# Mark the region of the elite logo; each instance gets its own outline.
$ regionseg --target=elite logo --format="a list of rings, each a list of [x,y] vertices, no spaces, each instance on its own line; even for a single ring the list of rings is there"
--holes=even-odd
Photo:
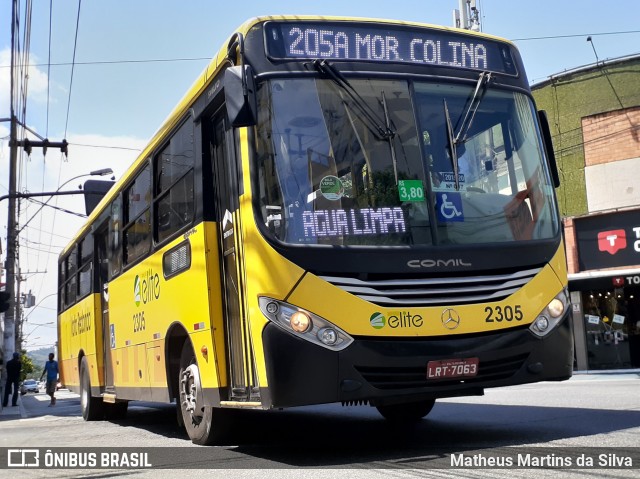
[[[373,314],[370,319],[371,326],[376,329],[381,329],[387,326],[392,329],[401,328],[418,328],[423,326],[423,319],[421,315],[413,314],[408,311],[390,311],[386,316],[379,312]]]
[[[134,300],[137,307],[139,307],[141,303],[146,304],[154,300],[160,299],[160,276],[151,269],[148,269],[142,276],[136,275],[134,282]]]
[[[376,312],[371,316],[370,321],[371,326],[375,329],[381,329],[385,326],[386,322],[386,318],[385,317],[382,313],[378,312]]]
[[[137,308],[138,307],[140,306],[141,299],[140,294],[140,279],[138,275],[136,275],[134,282],[134,300]]]
[[[615,255],[618,251],[627,248],[627,243],[625,230],[618,229],[620,230],[614,230],[599,232],[598,235],[598,249],[602,252],[607,252],[612,255]]]

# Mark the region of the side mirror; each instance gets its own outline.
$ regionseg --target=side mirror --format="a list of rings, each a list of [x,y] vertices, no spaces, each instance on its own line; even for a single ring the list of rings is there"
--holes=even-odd
[[[245,127],[254,126],[257,121],[257,104],[255,84],[251,65],[245,65],[230,67],[225,71],[224,80],[224,87],[225,97],[228,119],[233,127]]]
[[[115,183],[115,181],[95,180],[86,180],[83,187],[84,194],[86,214],[88,217],[102,199]]]
[[[546,111],[542,110],[537,111],[546,154],[548,160],[553,182],[556,188],[560,186],[560,181],[558,169],[554,151],[552,142],[550,129]]]

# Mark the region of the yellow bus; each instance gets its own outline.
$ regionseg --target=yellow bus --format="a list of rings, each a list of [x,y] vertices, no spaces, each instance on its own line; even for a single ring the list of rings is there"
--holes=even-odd
[[[121,179],[107,193],[59,258],[59,355],[64,384],[81,395],[82,413],[87,421],[122,416],[133,399],[175,404],[192,442],[205,445],[225,438],[227,408],[266,409],[329,403],[373,405],[388,420],[415,421],[427,415],[438,398],[483,394],[485,388],[570,378],[573,362],[564,249],[554,187],[559,181],[545,114],[536,110],[519,52],[512,43],[486,34],[409,22],[336,17],[271,16],[251,19],[236,30]]]

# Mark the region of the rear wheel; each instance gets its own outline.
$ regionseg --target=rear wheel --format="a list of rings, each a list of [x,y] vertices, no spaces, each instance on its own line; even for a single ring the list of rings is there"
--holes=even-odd
[[[385,419],[396,422],[414,422],[418,421],[430,413],[435,403],[435,400],[424,400],[426,401],[421,401],[409,403],[378,406],[376,408]]]
[[[81,409],[83,418],[88,421],[93,421],[102,419],[104,416],[103,401],[101,397],[91,397],[91,386],[87,357],[83,357],[81,361],[80,373],[81,393]]]
[[[200,378],[200,374],[193,350],[189,341],[185,341],[181,354],[179,378],[179,405],[183,423],[189,437],[193,443],[200,445],[210,445],[219,441],[224,434],[224,410],[204,405],[204,396]]]

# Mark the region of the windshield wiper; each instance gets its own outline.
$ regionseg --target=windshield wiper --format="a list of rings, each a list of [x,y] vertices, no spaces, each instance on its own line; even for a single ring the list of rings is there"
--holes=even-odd
[[[451,122],[450,115],[446,99],[443,99],[443,105],[445,117],[445,121],[447,133],[447,141],[450,152],[450,155],[453,169],[455,185],[455,189],[459,191],[458,165],[458,161],[456,145],[456,141],[454,137],[454,133],[453,128]]]
[[[457,134],[456,133],[454,141],[456,145],[466,142],[466,138],[474,119],[475,115],[487,89],[488,84],[491,79],[491,72],[486,72],[481,72],[472,97],[465,112],[463,119]]]
[[[346,92],[357,107],[368,121],[369,125],[377,136],[379,140],[390,140],[395,136],[396,132],[391,128],[389,123],[382,120],[377,113],[360,95],[350,83],[337,69],[326,60],[313,60],[313,67],[322,74],[329,77],[335,83]]]
[[[389,137],[388,140],[390,148],[390,152],[392,160],[396,185],[398,184],[398,176],[397,161],[394,142],[393,141],[393,137]],[[383,90],[381,93],[382,100],[382,104],[385,118],[385,124],[386,130],[390,132],[394,130],[391,129],[391,122],[388,110],[385,95]]]
[[[455,132],[451,122],[450,115],[446,99],[443,98],[445,118],[447,133],[447,141],[449,148],[454,175],[455,189],[459,191],[459,178],[458,176],[459,168],[457,152],[457,145],[465,143],[469,131],[473,122],[475,115],[487,89],[487,85],[491,79],[491,72],[484,72],[483,70],[480,74],[473,94],[466,110],[459,128],[457,134]]]

